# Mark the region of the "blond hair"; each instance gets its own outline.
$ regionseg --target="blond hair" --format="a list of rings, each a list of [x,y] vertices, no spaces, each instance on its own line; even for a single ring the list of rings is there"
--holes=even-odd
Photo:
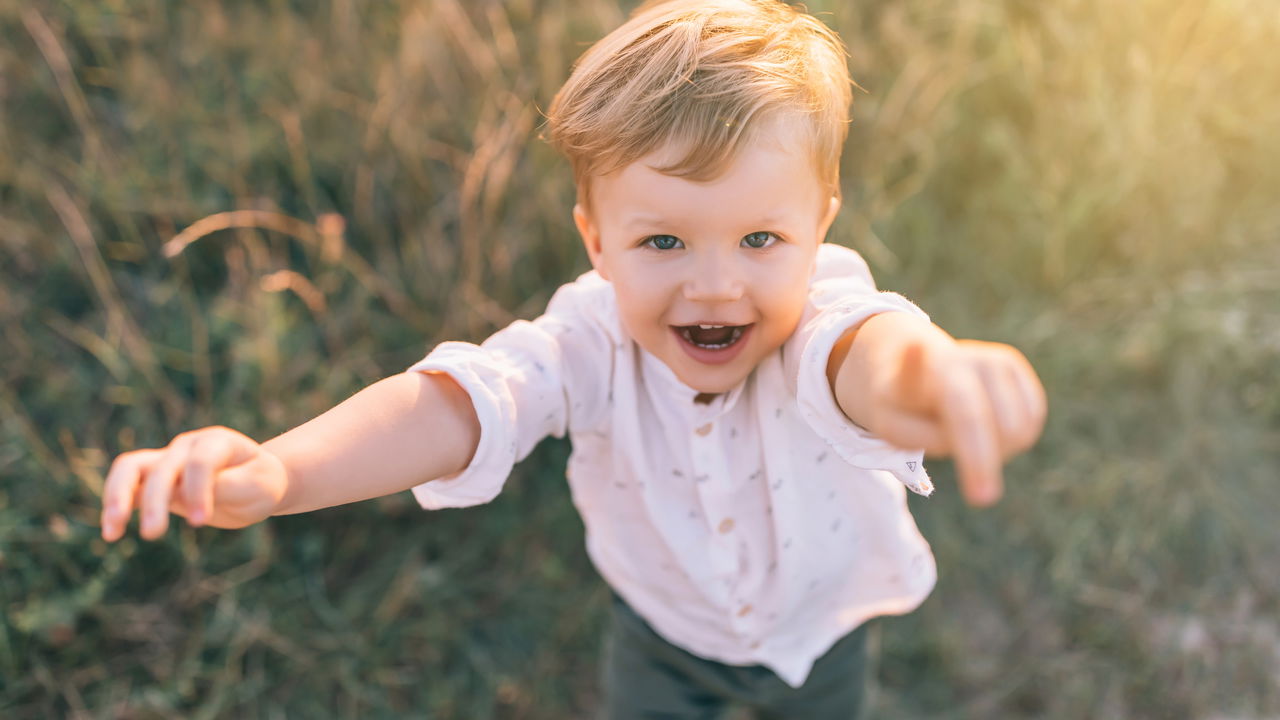
[[[586,50],[550,106],[547,125],[550,143],[571,161],[581,202],[588,197],[589,178],[615,171],[672,142],[682,155],[656,171],[697,181],[712,180],[722,173],[765,120],[796,118],[811,149],[819,178],[839,195],[839,157],[847,132],[852,83],[847,70],[845,46],[836,34],[813,16],[777,0],[670,0],[646,3],[623,25]]]

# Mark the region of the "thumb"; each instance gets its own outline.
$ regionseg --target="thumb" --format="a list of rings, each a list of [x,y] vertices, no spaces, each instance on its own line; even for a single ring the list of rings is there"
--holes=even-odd
[[[922,343],[912,342],[906,346],[898,360],[898,369],[894,389],[899,405],[906,411],[921,414],[930,414],[936,406],[936,385],[928,372],[926,350]]]
[[[260,452],[249,460],[220,471],[215,489],[215,505],[241,525],[255,523],[264,519],[272,513],[283,495],[284,480],[279,461],[265,452]]]

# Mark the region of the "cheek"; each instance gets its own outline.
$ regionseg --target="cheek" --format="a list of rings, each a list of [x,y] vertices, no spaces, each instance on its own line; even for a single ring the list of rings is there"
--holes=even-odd
[[[757,300],[769,314],[779,314],[786,315],[800,312],[807,297],[809,278],[807,266],[797,258],[795,261],[759,267],[753,280]]]
[[[769,334],[773,341],[780,343],[794,332],[803,313],[806,297],[804,293],[796,293],[791,287],[780,291],[773,296],[764,315],[768,318],[770,326]]]
[[[770,272],[762,273],[755,284],[756,304],[761,314],[768,322],[767,338],[770,344],[780,344],[793,333],[803,312],[808,296],[808,270],[801,264],[780,268],[775,266]]]
[[[634,334],[645,331],[645,325],[651,325],[662,316],[667,307],[668,288],[663,284],[663,274],[653,269],[636,264],[619,266],[613,274],[612,281],[618,301],[620,313],[629,330]]]

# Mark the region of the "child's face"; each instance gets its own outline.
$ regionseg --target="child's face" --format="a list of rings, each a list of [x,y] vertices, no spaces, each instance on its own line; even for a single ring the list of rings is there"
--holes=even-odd
[[[573,213],[594,267],[614,286],[624,327],[641,347],[667,364],[683,383],[702,393],[723,393],[743,381],[763,358],[780,347],[796,328],[803,309],[817,250],[840,204],[815,173],[807,144],[786,134],[760,132],[723,175],[711,182],[697,182],[661,174],[651,168],[670,159],[671,149],[660,150],[610,174],[592,179],[592,211],[577,205]]]

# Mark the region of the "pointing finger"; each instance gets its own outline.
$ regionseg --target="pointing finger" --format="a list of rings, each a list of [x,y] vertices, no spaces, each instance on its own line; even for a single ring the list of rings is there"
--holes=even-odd
[[[1035,402],[1024,385],[1024,380],[1018,366],[1005,367],[1003,374],[1005,384],[1011,397],[1011,402],[1017,409],[1019,418],[1017,432],[1013,437],[1013,453],[1023,452],[1031,448],[1039,437],[1043,426],[1043,415],[1035,406]]]
[[[978,506],[988,506],[997,501],[1003,492],[1001,464],[996,443],[996,431],[994,418],[979,378],[971,372],[957,372],[951,376],[944,394],[942,409],[943,422],[951,442],[962,490],[968,503]]]
[[[978,367],[978,372],[997,432],[997,446],[1002,459],[1009,457],[1022,449],[1021,438],[1025,437],[1027,420],[1020,392],[1009,376],[1005,365],[1001,364],[994,366],[982,362]]]
[[[1045,390],[1034,370],[1024,358],[1022,363],[1016,367],[1014,372],[1017,384],[1025,405],[1028,409],[1030,422],[1033,433],[1032,442],[1039,437],[1043,430],[1047,417],[1047,399]]]

